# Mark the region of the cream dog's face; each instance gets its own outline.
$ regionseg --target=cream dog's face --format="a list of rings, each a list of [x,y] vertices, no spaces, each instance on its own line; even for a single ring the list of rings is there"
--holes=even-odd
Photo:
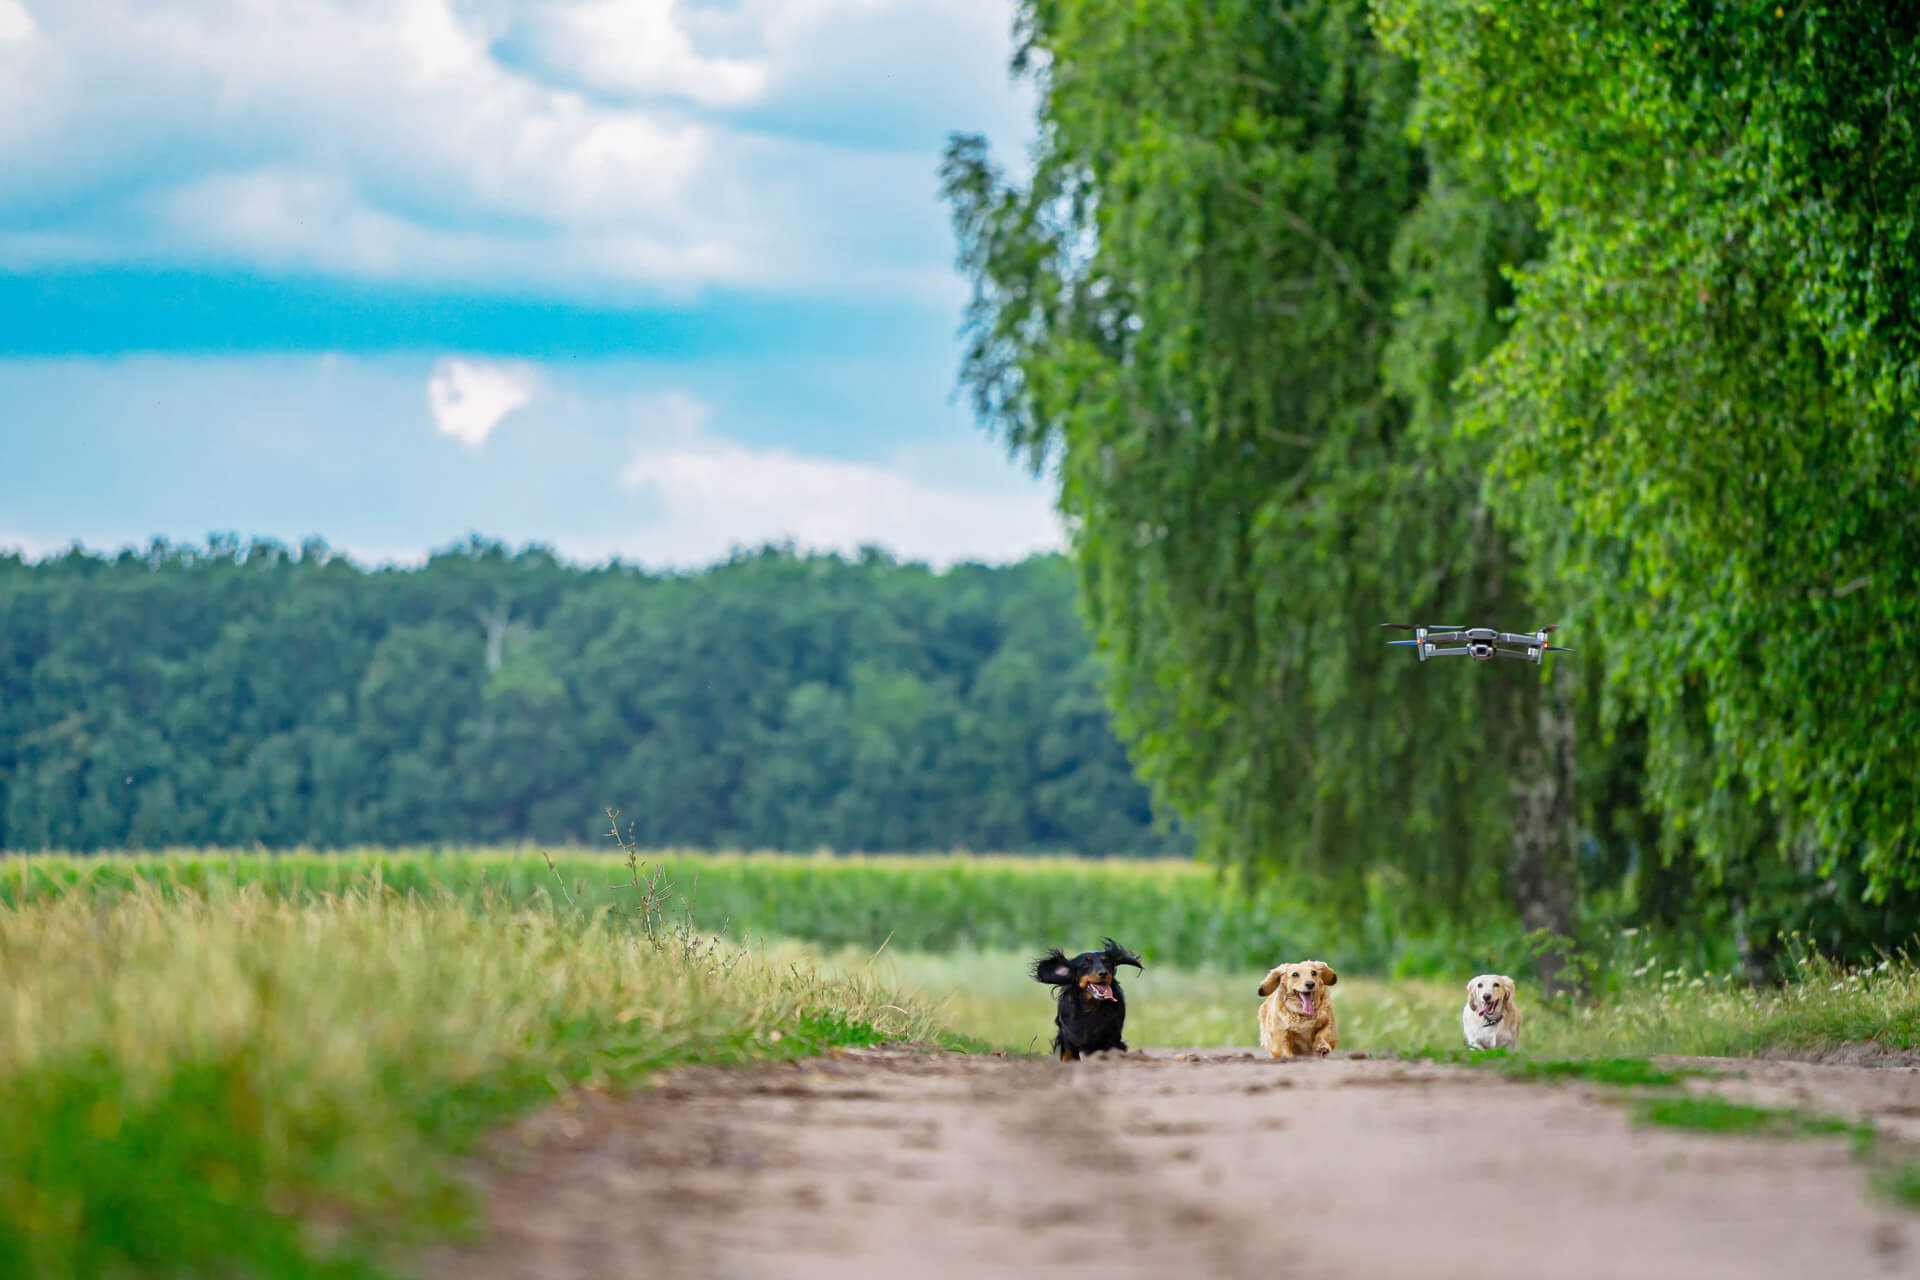
[[[1490,1016],[1511,1007],[1516,989],[1514,981],[1505,975],[1484,974],[1474,977],[1467,985],[1467,1002],[1469,1009],[1484,1016]]]
[[[1284,988],[1282,1007],[1310,1018],[1324,1005],[1328,994],[1327,990],[1337,982],[1337,974],[1323,962],[1314,959],[1277,966],[1269,972],[1257,991],[1260,996],[1267,997]]]

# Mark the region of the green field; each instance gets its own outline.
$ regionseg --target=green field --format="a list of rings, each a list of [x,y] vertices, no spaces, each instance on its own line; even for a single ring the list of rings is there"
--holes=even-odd
[[[689,913],[693,927],[743,940],[803,938],[823,946],[939,953],[978,949],[1021,951],[1055,945],[1077,949],[1113,935],[1155,964],[1234,971],[1267,967],[1290,955],[1335,955],[1353,973],[1432,978],[1507,964],[1522,951],[1519,927],[1497,918],[1472,935],[1406,929],[1401,923],[1405,906],[1389,879],[1377,879],[1358,918],[1340,919],[1315,905],[1312,895],[1274,884],[1249,892],[1192,860],[985,856],[700,855],[665,851],[644,857],[672,885],[676,912]],[[12,858],[0,866],[0,901],[20,904],[82,888],[97,896],[148,883],[170,894],[225,883],[258,884],[278,897],[304,897],[370,883],[405,892],[445,891],[468,901],[479,895],[520,905],[548,905],[565,895],[587,910],[630,902],[633,891],[619,857],[584,851],[556,851],[557,880],[538,849],[367,851],[260,855],[188,852],[148,856]]]
[[[1315,954],[1340,967],[1342,1049],[1452,1052],[1470,955],[1443,977],[1397,978],[1348,960],[1338,940],[1235,897],[1203,869],[1183,865],[1007,859],[651,858],[632,870],[607,856],[569,855],[552,868],[532,852],[4,860],[0,870],[0,1168],[0,1275],[55,1276],[211,1272],[228,1263],[275,1276],[379,1274],[416,1244],[458,1232],[474,1219],[455,1174],[479,1134],[574,1087],[622,1088],[671,1063],[752,1061],[895,1040],[1042,1053],[1052,1030],[1051,992],[1027,977],[1027,962],[1045,946],[1089,947],[1108,932],[1145,953],[1145,972],[1126,977],[1133,1047],[1251,1045],[1257,1038],[1254,988],[1269,962]],[[1524,961],[1497,964],[1521,977],[1530,1054],[1570,1057],[1822,1049],[1849,1041],[1920,1047],[1920,972],[1902,960],[1844,973],[1806,960],[1795,983],[1760,992],[1718,976],[1656,968],[1651,948],[1619,988],[1589,1003],[1550,1004],[1530,996]],[[1374,955],[1442,961],[1444,945],[1412,939]],[[670,883],[698,896],[691,921]]]

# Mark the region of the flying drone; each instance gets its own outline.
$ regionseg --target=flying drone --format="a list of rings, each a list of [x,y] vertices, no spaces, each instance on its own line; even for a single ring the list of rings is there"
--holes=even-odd
[[[1389,645],[1415,646],[1418,659],[1423,662],[1431,657],[1466,656],[1480,663],[1498,657],[1529,661],[1537,665],[1542,664],[1545,652],[1573,652],[1569,647],[1551,645],[1547,640],[1558,626],[1546,626],[1531,634],[1508,633],[1485,627],[1473,628],[1432,626],[1412,624],[1382,623],[1382,628],[1414,631],[1416,637],[1411,640],[1389,640]]]

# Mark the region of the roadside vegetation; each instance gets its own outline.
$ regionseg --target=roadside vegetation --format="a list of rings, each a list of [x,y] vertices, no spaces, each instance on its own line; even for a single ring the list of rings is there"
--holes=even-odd
[[[366,881],[337,894],[277,895],[263,885],[227,883],[187,895],[142,884],[122,893],[44,896],[0,905],[0,1155],[0,1275],[52,1277],[115,1274],[373,1275],[415,1245],[474,1221],[457,1162],[482,1132],[573,1087],[618,1089],[669,1065],[778,1059],[938,1034],[924,1007],[866,979],[768,960],[667,924],[667,902],[655,895],[652,916],[530,908],[494,894],[405,893]]]
[[[1134,1047],[1252,1044],[1259,973],[1279,959],[1316,954],[1340,967],[1341,1049],[1457,1057],[1464,980],[1478,964],[1445,938],[1407,938],[1375,961],[1421,955],[1446,977],[1394,977],[1329,934],[1294,933],[1293,916],[1241,904],[1196,865],[1007,859],[653,858],[628,845],[627,857],[491,852],[331,857],[203,854],[160,858],[7,858],[0,876],[0,1091],[0,1273],[40,1276],[211,1270],[230,1265],[272,1275],[370,1275],[476,1220],[457,1170],[479,1134],[572,1088],[621,1089],[675,1063],[745,1063],[897,1041],[1042,1054],[1052,1030],[1050,993],[1026,976],[1031,956],[1046,945],[1085,946],[1109,932],[1148,955],[1146,971],[1126,978]],[[1920,971],[1903,958],[1849,970],[1800,954],[1788,982],[1756,988],[1728,975],[1657,968],[1652,941],[1633,937],[1593,969],[1597,996],[1542,1000],[1522,977],[1527,1055],[1503,1066],[1531,1077],[1642,1087],[1672,1083],[1650,1056],[1818,1052],[1846,1046],[1920,1047]],[[1911,1169],[1887,1162],[1880,1183],[1906,1187]],[[878,939],[890,902],[897,926]]]
[[[1754,986],[1727,955],[1717,968],[1650,932],[1623,931],[1605,952],[1575,954],[1593,996],[1545,998],[1530,977],[1528,940],[1515,923],[1471,935],[1393,928],[1397,902],[1390,877],[1378,877],[1359,923],[1316,914],[1310,898],[1277,885],[1253,894],[1191,861],[1069,859],[1060,857],[703,855],[627,849],[632,869],[617,855],[577,851],[546,857],[536,850],[363,851],[344,855],[201,853],[120,857],[18,857],[0,864],[0,903],[197,899],[250,886],[275,902],[322,903],[362,891],[467,905],[479,914],[560,912],[617,924],[655,893],[681,933],[726,937],[767,959],[804,959],[850,977],[917,990],[940,1003],[947,1025],[1003,1048],[1023,1048],[1051,1018],[1046,991],[1026,978],[1026,963],[1044,946],[1083,947],[1110,933],[1141,953],[1149,967],[1126,981],[1136,1042],[1171,1046],[1250,1043],[1256,981],[1267,966],[1288,958],[1323,957],[1339,970],[1343,1046],[1367,1049],[1445,1048],[1458,1043],[1464,981],[1480,971],[1510,972],[1519,980],[1529,1051],[1555,1057],[1820,1053],[1851,1045],[1920,1049],[1920,969],[1904,954],[1849,967],[1824,959],[1791,934],[1782,939],[1783,981]]]

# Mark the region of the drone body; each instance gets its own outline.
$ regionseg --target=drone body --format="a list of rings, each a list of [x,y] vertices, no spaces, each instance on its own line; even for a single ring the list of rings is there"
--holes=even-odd
[[[1388,641],[1390,645],[1414,646],[1420,662],[1432,657],[1465,656],[1481,663],[1499,657],[1528,661],[1537,665],[1542,663],[1546,652],[1573,652],[1569,647],[1551,645],[1547,640],[1558,626],[1546,626],[1531,634],[1502,632],[1493,628],[1431,627],[1415,624],[1383,623],[1384,628],[1414,631],[1416,639]]]

